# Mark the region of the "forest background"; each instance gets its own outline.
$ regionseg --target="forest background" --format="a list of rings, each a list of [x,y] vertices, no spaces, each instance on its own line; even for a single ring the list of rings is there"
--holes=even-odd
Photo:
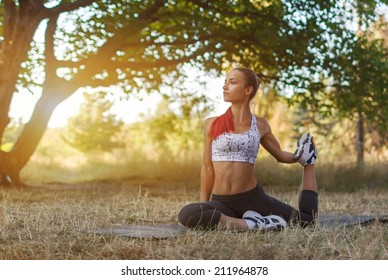
[[[140,176],[148,174],[169,174],[157,166],[187,169],[191,179],[197,178],[201,158],[203,121],[221,101],[221,84],[216,92],[209,92],[206,88],[212,78],[218,79],[234,66],[246,66],[255,69],[263,80],[260,92],[253,102],[253,111],[269,120],[283,147],[291,151],[301,133],[308,131],[314,134],[320,151],[320,162],[322,169],[331,167],[346,173],[355,167],[358,175],[385,169],[387,158],[387,64],[386,51],[387,45],[386,8],[384,1],[356,1],[349,3],[338,1],[309,2],[305,1],[286,2],[238,1],[221,8],[221,3],[181,1],[167,4],[163,1],[138,2],[81,1],[59,3],[55,1],[37,2],[33,5],[3,1],[2,44],[3,56],[15,49],[7,48],[17,31],[28,33],[20,25],[34,13],[26,14],[23,9],[35,9],[38,25],[28,31],[33,35],[23,51],[12,54],[19,55],[20,65],[15,65],[14,84],[2,83],[2,120],[1,171],[3,184],[18,184],[25,180],[32,182],[64,181],[92,179],[85,171],[88,167],[94,169],[109,162],[122,166],[121,175],[116,167],[110,175],[109,166],[94,179]],[[111,111],[113,95],[116,102],[134,95],[140,98],[147,94],[158,95],[160,102],[153,112],[144,113],[137,123],[126,124]],[[84,91],[84,103],[77,115],[70,118],[66,129],[49,130],[40,142],[53,110],[76,91]],[[29,90],[35,96],[41,96],[28,123],[7,117],[13,94],[12,87],[19,91]],[[138,31],[124,25],[133,21],[142,25]],[[10,72],[3,61],[2,76],[10,76]],[[109,61],[109,66],[101,64],[94,68],[102,58]],[[386,183],[384,177],[380,184],[370,179],[369,184],[375,186]],[[56,166],[57,174],[42,174]],[[203,24],[209,24],[204,32],[197,29]],[[181,12],[186,6],[191,11],[186,14]],[[181,17],[175,20],[168,16],[175,14]],[[144,12],[144,18],[138,19],[140,10]],[[333,186],[339,183],[331,182],[322,186]],[[22,169],[24,180],[18,180]],[[18,19],[19,25],[9,26]],[[187,29],[178,30],[180,23]],[[141,169],[153,166],[153,171]],[[341,181],[343,174],[334,177]],[[271,33],[263,27],[272,27]],[[349,187],[355,184],[346,182]]]

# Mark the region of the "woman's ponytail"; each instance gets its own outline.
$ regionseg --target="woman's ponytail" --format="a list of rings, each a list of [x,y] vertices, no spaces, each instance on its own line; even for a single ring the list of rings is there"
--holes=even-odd
[[[234,131],[233,118],[231,107],[229,107],[229,108],[226,112],[215,119],[212,124],[210,130],[209,135],[213,140],[217,138],[220,135],[225,132],[232,132]]]

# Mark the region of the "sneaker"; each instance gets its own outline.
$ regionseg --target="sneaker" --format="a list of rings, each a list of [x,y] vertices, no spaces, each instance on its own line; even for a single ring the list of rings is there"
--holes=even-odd
[[[304,144],[302,149],[303,151],[302,155],[299,159],[298,162],[303,166],[312,165],[310,164],[315,164],[317,157],[315,146],[313,142],[312,143],[312,138],[309,138],[307,142]]]
[[[263,216],[260,214],[254,211],[248,210],[250,211],[246,211],[243,215],[243,218],[247,223],[249,229],[270,230],[280,230],[287,227],[287,222],[281,217],[277,215],[273,215]]]
[[[304,133],[297,142],[297,148],[295,152],[294,153],[293,158],[294,160],[298,160],[301,157],[303,150],[304,145],[309,141],[310,137],[310,133]]]

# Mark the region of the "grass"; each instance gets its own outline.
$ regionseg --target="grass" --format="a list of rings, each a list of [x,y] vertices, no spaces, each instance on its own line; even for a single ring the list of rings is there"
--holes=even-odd
[[[0,189],[0,260],[27,259],[89,260],[132,259],[217,259],[296,259],[349,260],[388,259],[388,224],[374,223],[364,227],[335,228],[327,229],[318,226],[307,228],[292,227],[280,232],[273,232],[189,231],[185,235],[164,240],[136,239],[114,236],[95,235],[96,228],[135,224],[178,223],[177,214],[184,205],[199,199],[200,158],[201,152],[192,155],[191,160],[179,161],[170,156],[163,156],[156,159],[149,157],[150,153],[132,148],[117,150],[110,154],[91,155],[85,156],[60,143],[57,135],[42,142],[30,162],[23,170],[22,177],[31,187],[24,189]],[[385,161],[369,162],[362,173],[351,165],[324,157],[320,157],[317,175],[320,189],[319,202],[319,212],[327,214],[388,214],[388,160],[385,152]],[[292,205],[297,206],[298,190],[301,179],[301,167],[297,165],[281,165],[262,154],[255,169],[257,177],[268,193]]]
[[[194,187],[180,183],[158,183],[140,184],[130,181],[92,182],[72,185],[66,184],[49,184],[23,189],[2,189],[0,193],[0,260],[23,259],[56,259],[60,260],[77,259],[97,260],[102,259],[265,259],[351,259],[388,259],[388,224],[375,223],[364,227],[337,228],[327,229],[318,226],[304,229],[299,227],[289,228],[281,232],[246,232],[238,233],[230,231],[190,231],[182,236],[163,240],[143,239],[133,239],[125,237],[98,235],[94,233],[95,228],[134,224],[177,223],[177,213],[182,206],[198,199],[198,190]],[[336,193],[323,191],[320,196],[320,213],[366,213],[371,214],[388,213],[388,192],[380,190],[362,191],[347,193]],[[270,188],[267,192],[296,206],[297,192],[295,186],[295,191],[284,191],[280,192]]]

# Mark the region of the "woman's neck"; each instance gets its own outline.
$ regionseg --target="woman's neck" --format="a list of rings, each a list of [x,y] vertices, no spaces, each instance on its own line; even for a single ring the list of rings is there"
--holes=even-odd
[[[233,121],[237,122],[238,123],[243,123],[249,121],[250,121],[252,114],[249,105],[248,106],[244,104],[238,105],[240,104],[232,104],[231,109],[233,117]]]

